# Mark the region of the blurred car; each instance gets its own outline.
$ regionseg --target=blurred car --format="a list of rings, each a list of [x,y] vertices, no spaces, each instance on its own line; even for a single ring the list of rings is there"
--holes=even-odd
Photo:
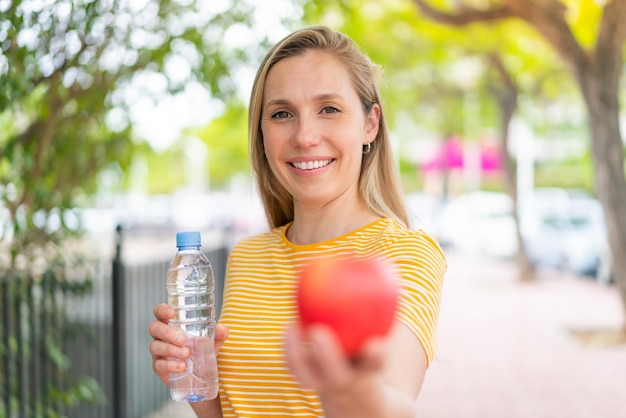
[[[421,192],[410,192],[405,195],[405,201],[409,215],[410,227],[413,229],[422,229],[434,237],[439,235],[440,216],[443,205],[441,200],[429,194]]]
[[[603,254],[608,247],[605,221],[602,206],[594,197],[585,192],[575,189],[547,188],[538,188],[533,195],[531,209],[525,220],[523,231],[525,247],[531,260],[535,265],[563,270],[579,275],[595,276],[599,271],[605,258]]]
[[[493,191],[472,191],[460,195],[451,199],[443,210],[439,227],[439,239],[444,245],[448,245],[461,252],[496,258],[513,258],[517,251],[516,227],[513,215],[513,206],[512,199],[505,193]]]

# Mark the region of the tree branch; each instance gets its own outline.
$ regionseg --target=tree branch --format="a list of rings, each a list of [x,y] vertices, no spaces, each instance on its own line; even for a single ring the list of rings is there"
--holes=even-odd
[[[590,56],[580,45],[573,34],[565,16],[566,8],[559,0],[503,0],[509,7],[517,17],[526,22],[541,34],[554,48],[557,53],[567,62],[571,65],[579,76],[581,71],[588,67],[590,63]]]
[[[494,52],[490,52],[492,53],[487,54],[487,59],[491,66],[491,67],[495,69],[499,76],[505,88],[505,90],[511,94],[511,96],[517,96],[518,89],[516,84],[512,77],[507,70],[499,55]]]
[[[479,22],[493,21],[507,18],[516,17],[510,7],[506,6],[500,6],[489,9],[478,9],[464,5],[459,6],[454,12],[445,12],[437,9],[430,5],[427,0],[413,0],[423,15],[439,23],[455,26],[464,26],[472,23]]]
[[[623,45],[626,41],[626,0],[609,0],[607,6],[606,4],[602,18],[602,24],[600,29],[599,38],[600,42],[606,39],[612,39],[616,44]]]
[[[471,23],[495,21],[510,18],[519,18],[527,23],[541,34],[554,48],[559,55],[575,69],[576,73],[580,76],[590,64],[590,56],[579,44],[573,34],[565,18],[566,7],[559,0],[502,0],[501,4],[488,9],[478,9],[462,4],[451,12],[445,12],[434,7],[426,0],[413,0],[421,12],[427,17],[437,22],[453,26],[463,26]],[[608,4],[616,9],[613,17],[614,23],[614,30],[610,34],[617,31],[626,32],[626,25],[623,25],[624,9],[623,4],[626,0],[614,0]],[[621,28],[618,22],[622,22]]]
[[[618,84],[621,76],[623,61],[623,47],[626,40],[626,0],[612,0],[607,3],[604,10],[598,37],[596,44],[594,57],[599,67],[603,69],[610,78],[610,85],[609,89],[614,90],[618,88]]]

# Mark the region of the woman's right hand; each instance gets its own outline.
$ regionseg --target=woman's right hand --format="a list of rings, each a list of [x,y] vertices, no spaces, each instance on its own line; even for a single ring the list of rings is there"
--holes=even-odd
[[[184,347],[185,341],[184,333],[179,330],[172,328],[168,325],[169,320],[173,318],[175,313],[173,307],[162,303],[155,306],[153,312],[156,319],[149,324],[149,332],[153,339],[150,345],[150,352],[152,356],[152,363],[155,374],[167,385],[169,385],[170,374],[184,371],[186,366],[185,360],[190,354],[188,349]],[[228,330],[224,325],[218,324],[215,330],[215,350],[217,354],[228,335]]]

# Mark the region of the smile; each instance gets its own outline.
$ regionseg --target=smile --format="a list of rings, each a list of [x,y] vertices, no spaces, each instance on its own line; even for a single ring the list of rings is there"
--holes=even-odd
[[[289,163],[294,167],[303,170],[309,170],[321,168],[326,166],[332,162],[332,158],[327,160],[312,161],[302,162],[295,162]]]

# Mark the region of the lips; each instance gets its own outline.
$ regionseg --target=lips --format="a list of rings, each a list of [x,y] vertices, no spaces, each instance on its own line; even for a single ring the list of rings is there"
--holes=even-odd
[[[332,162],[334,160],[330,159],[325,160],[305,161],[293,162],[289,163],[294,167],[301,170],[311,170],[321,168],[326,166]]]

